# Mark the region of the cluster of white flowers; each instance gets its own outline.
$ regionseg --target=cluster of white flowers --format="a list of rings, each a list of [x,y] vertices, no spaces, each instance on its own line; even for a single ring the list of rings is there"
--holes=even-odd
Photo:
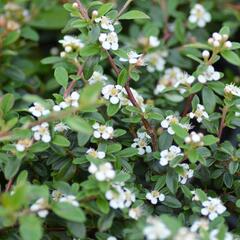
[[[211,220],[213,220],[220,215],[226,211],[226,207],[222,204],[222,201],[218,198],[216,198],[208,197],[208,200],[204,201],[202,204],[201,214],[208,217]]]
[[[165,129],[167,129],[167,131],[170,135],[174,135],[175,133],[171,126],[174,124],[177,124],[181,127],[188,130],[191,129],[191,125],[188,124],[184,124],[180,123],[178,117],[173,115],[171,115],[167,116],[162,122],[161,120],[161,127]]]
[[[216,71],[215,70],[213,66],[211,65],[209,66],[208,66],[204,72],[199,75],[198,76],[197,78],[200,83],[205,83],[209,81],[216,81],[220,79],[221,77],[221,76],[220,72]]]
[[[105,85],[105,84],[108,79],[106,76],[101,73],[97,71],[94,71],[92,75],[88,81],[90,85],[95,83],[100,82],[104,85]]]
[[[213,36],[208,39],[208,44],[209,44],[215,48],[219,49],[223,48],[227,48],[228,49],[232,47],[232,42],[230,41],[228,41],[229,36],[226,34],[222,34],[215,32],[211,35]]]
[[[104,125],[100,125],[99,123],[96,123],[92,126],[94,130],[93,135],[96,138],[102,138],[106,140],[108,139],[112,139],[113,137],[114,131],[113,127]]]
[[[151,146],[149,146],[150,141],[151,137],[145,132],[137,132],[137,138],[134,138],[134,142],[131,146],[131,147],[139,149],[138,150],[138,154],[141,155],[145,155],[143,154],[148,153],[152,152],[152,150]]]
[[[190,23],[195,24],[199,27],[203,28],[204,27],[207,25],[205,24],[211,21],[211,16],[209,12],[207,12],[203,6],[204,5],[199,4],[195,4],[193,8],[191,9],[189,18],[188,19]]]
[[[143,212],[141,207],[137,207],[135,208],[131,208],[129,209],[129,213],[128,213],[130,218],[137,220],[142,216],[142,212]]]
[[[161,151],[160,156],[160,165],[162,166],[164,166],[169,165],[167,164],[178,156],[182,156],[184,154],[180,151],[182,150],[178,147],[173,145],[168,149],[164,149],[166,150]]]
[[[136,54],[138,53],[134,51],[130,51],[127,53],[127,57],[129,58],[120,58],[119,60],[123,62],[129,62],[129,64],[133,64],[137,66],[143,66],[144,64],[143,54]]]
[[[147,225],[144,228],[143,232],[147,240],[155,240],[166,239],[171,236],[171,232],[168,228],[158,217],[148,217],[147,221]]]
[[[160,43],[159,39],[155,36],[150,36],[149,38],[145,37],[140,37],[138,40],[139,43],[146,48],[155,48],[159,46],[160,44]]]
[[[200,229],[208,230],[209,228],[209,223],[208,219],[202,218],[199,219],[193,222],[192,226],[190,227],[190,231],[193,232],[199,232]]]
[[[61,40],[59,40],[59,42],[64,48],[64,52],[63,50],[60,54],[61,57],[65,57],[67,53],[69,53],[75,51],[79,51],[82,47],[83,49],[84,45],[83,43],[79,38],[68,35],[67,35]]]
[[[179,172],[178,181],[182,184],[186,184],[187,180],[193,177],[194,171],[191,169],[190,168],[188,164],[184,163],[180,164],[177,165],[182,168],[180,174]]]
[[[70,127],[69,127],[65,124],[61,122],[57,124],[54,126],[54,131],[57,132],[63,132],[70,129]]]
[[[101,28],[105,30],[114,31],[113,21],[109,18],[105,16],[101,16],[101,17],[95,19],[96,24],[97,23],[100,23]]]
[[[28,138],[24,138],[26,139],[22,139],[18,140],[18,141],[15,145],[17,151],[22,152],[26,150],[27,149],[32,146],[33,140]]]
[[[103,97],[107,100],[108,100],[113,104],[118,104],[123,99],[123,95],[124,89],[123,87],[119,85],[114,85],[110,84],[103,87],[102,91]]]
[[[31,205],[30,209],[32,212],[36,212],[39,217],[44,218],[48,215],[48,211],[47,209],[48,205],[46,200],[43,198],[38,199],[33,205]]]
[[[79,203],[76,199],[76,196],[72,195],[63,195],[63,196],[59,198],[59,202],[64,203],[68,203],[75,207],[79,207]]]
[[[86,153],[90,156],[96,158],[100,159],[104,159],[106,154],[104,154],[106,153],[102,151],[98,151],[93,148],[89,148]]]
[[[240,88],[238,87],[233,84],[227,84],[224,89],[224,94],[227,96],[235,96],[240,97]]]
[[[156,204],[158,203],[159,202],[157,201],[162,202],[165,200],[165,196],[164,194],[159,192],[160,191],[154,190],[152,191],[147,193],[146,195],[146,199],[150,201],[151,203],[155,205]]]
[[[131,192],[128,188],[122,186],[122,184],[115,184],[111,186],[114,188],[109,190],[108,190],[105,195],[107,200],[109,200],[109,205],[114,209],[118,209],[129,208],[136,199],[135,194]]]
[[[34,105],[27,110],[34,116],[38,118],[42,116],[48,115],[51,112],[47,109],[44,109],[46,108],[39,103],[36,103],[36,102],[32,104]]]
[[[203,140],[204,135],[201,133],[197,133],[193,131],[185,138],[185,143],[194,145],[195,146],[203,146],[204,144],[202,138]]]
[[[199,104],[197,104],[197,108],[194,112],[190,112],[189,115],[189,116],[191,119],[196,118],[196,119],[199,123],[203,121],[203,119],[208,119],[209,117],[208,113],[205,111],[205,107],[203,105]]]
[[[166,63],[165,59],[168,55],[167,51],[158,51],[156,52],[151,53],[147,54],[144,58],[144,62],[147,64],[147,68],[148,72],[152,73],[156,71],[163,71]]]
[[[102,92],[103,96],[105,99],[110,101],[110,103],[115,104],[119,104],[122,106],[131,106],[133,105],[129,99],[128,99],[126,90],[122,86],[118,85],[109,84],[104,87],[103,86]],[[143,112],[145,111],[145,106],[143,97],[140,95],[139,95],[137,91],[131,88],[131,91],[136,101]]]
[[[184,227],[181,227],[176,234],[173,239],[174,240],[194,240],[199,239],[198,236],[198,234],[194,232],[191,232],[188,228]]]
[[[69,96],[65,97],[63,101],[62,102],[61,101],[59,105],[55,105],[53,108],[53,110],[57,112],[63,110],[61,109],[65,109],[69,107],[76,107],[76,109],[79,105],[78,100],[79,102],[80,94],[78,92],[74,91],[75,92],[72,92]]]
[[[51,137],[49,129],[49,124],[46,122],[44,122],[39,125],[35,125],[37,126],[32,127],[32,131],[34,132],[34,136],[33,134],[34,139],[38,141],[40,140],[46,143],[50,142],[51,141]]]
[[[91,163],[88,169],[88,171],[92,174],[94,174],[95,178],[99,181],[107,181],[112,180],[115,176],[116,175],[112,165],[110,162],[105,162],[107,163],[101,163],[103,164],[96,165],[93,163]]]
[[[194,82],[195,78],[187,73],[181,70],[181,69],[177,67],[174,67],[166,69],[164,74],[159,80],[154,92],[156,95],[162,92],[168,87],[176,88],[180,86],[178,85],[184,85],[189,86]],[[179,88],[180,93],[184,93],[185,91],[185,89],[183,88]]]

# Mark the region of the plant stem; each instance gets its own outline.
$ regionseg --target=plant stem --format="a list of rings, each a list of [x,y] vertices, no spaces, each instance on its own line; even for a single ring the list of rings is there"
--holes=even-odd
[[[77,2],[79,10],[83,18],[88,19],[86,20],[90,20],[90,18],[89,18],[87,10],[81,2],[80,0],[74,0]]]
[[[158,147],[157,140],[157,136],[155,132],[155,131],[150,124],[144,117],[145,116],[141,116],[141,120],[147,132],[151,138],[152,145],[153,149],[153,151],[157,151]],[[125,89],[127,93],[129,99],[133,105],[134,106],[141,110],[141,109],[133,94],[129,85],[130,79],[130,77],[125,85]],[[113,69],[117,76],[118,76],[120,72],[117,66],[114,61],[114,60],[108,52],[107,51],[108,57],[108,59]]]
[[[9,192],[9,191],[11,188],[13,183],[13,179],[10,179],[7,184],[5,190],[5,192]]]
[[[225,126],[225,121],[226,115],[228,111],[228,109],[225,105],[224,108],[222,110],[222,115],[220,125],[219,127],[218,138],[221,139],[221,137],[223,130]]]
[[[194,94],[191,94],[187,99],[186,103],[185,104],[184,109],[181,115],[182,117],[186,116],[189,111],[190,107],[191,107],[191,103],[194,96]]]
[[[132,0],[127,0],[119,12],[116,18],[113,23],[117,21],[118,19],[127,8],[131,3],[132,2],[134,1]]]

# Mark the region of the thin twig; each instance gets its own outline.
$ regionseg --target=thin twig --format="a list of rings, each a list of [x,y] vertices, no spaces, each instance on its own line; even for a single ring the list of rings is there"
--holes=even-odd
[[[87,19],[88,21],[90,19],[88,15],[88,14],[87,10],[81,2],[80,0],[76,0],[76,1],[78,5],[79,10],[83,18]]]
[[[189,111],[190,107],[191,107],[191,103],[194,96],[194,94],[191,94],[187,99],[186,103],[185,104],[184,109],[181,115],[182,117],[186,116]]]
[[[223,130],[224,129],[226,125],[225,124],[225,120],[227,112],[228,112],[228,108],[225,106],[222,110],[222,115],[220,124],[218,134],[218,138],[221,139],[221,137]]]
[[[157,140],[157,136],[155,132],[155,131],[150,124],[144,117],[145,116],[141,116],[141,120],[147,132],[151,138],[152,145],[153,149],[153,151],[157,151],[158,147]],[[125,89],[127,93],[129,99],[133,105],[134,106],[141,110],[141,109],[133,94],[129,85],[130,77],[125,85]],[[108,59],[113,69],[117,76],[118,76],[120,72],[117,66],[114,61],[114,60],[108,52],[107,51],[108,57]]]
[[[131,3],[132,2],[134,1],[132,0],[127,0],[119,12],[116,18],[113,23],[117,21],[118,19],[128,7]]]
[[[13,179],[10,179],[6,185],[5,192],[9,192],[11,188],[13,183]]]

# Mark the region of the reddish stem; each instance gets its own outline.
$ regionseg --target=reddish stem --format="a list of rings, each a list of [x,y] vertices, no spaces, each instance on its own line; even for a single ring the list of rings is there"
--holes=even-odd
[[[83,18],[87,19],[88,21],[90,19],[88,15],[88,14],[87,10],[81,2],[80,0],[74,0],[77,2],[79,10]]]
[[[5,192],[9,192],[11,188],[13,183],[13,179],[10,179],[7,184],[5,190]]]
[[[147,132],[151,138],[152,143],[153,151],[157,151],[158,147],[157,140],[157,136],[155,132],[155,131],[147,120],[142,116],[141,115],[141,120]],[[141,109],[134,96],[129,85],[130,77],[125,85],[125,89],[127,93],[129,99],[133,105],[134,106],[140,109]],[[114,60],[108,52],[107,51],[108,57],[108,59],[113,69],[117,76],[118,76],[120,72],[114,61]]]
[[[222,110],[222,116],[219,128],[218,135],[219,141],[221,138],[221,137],[223,130],[226,125],[225,126],[225,121],[226,115],[228,110],[227,107],[224,107]]]
[[[190,107],[191,107],[191,103],[194,96],[194,94],[193,94],[189,96],[185,104],[184,109],[181,115],[182,117],[186,116],[189,111]]]

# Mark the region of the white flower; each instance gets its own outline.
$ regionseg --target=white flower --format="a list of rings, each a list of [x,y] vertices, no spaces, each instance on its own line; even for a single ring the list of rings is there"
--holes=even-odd
[[[32,132],[33,130],[34,134],[33,136],[35,140],[41,140],[46,143],[50,142],[51,140],[51,138],[49,130],[49,124],[47,122],[43,122],[42,124],[32,127]]]
[[[145,226],[143,232],[147,240],[156,240],[167,239],[171,234],[170,230],[167,227],[159,218],[155,217],[149,217],[147,220],[147,226]]]
[[[44,108],[40,103],[36,103],[36,102],[33,104],[35,105],[29,108],[29,112],[36,117],[39,117],[44,116],[49,114],[50,112],[49,110]]]
[[[92,148],[89,148],[86,153],[91,156],[95,158],[97,158],[101,159],[105,158],[105,152],[101,151],[98,151]]]
[[[57,124],[56,124],[54,128],[54,131],[57,132],[63,132],[69,129],[70,129],[67,125],[61,122]]]
[[[97,71],[94,71],[92,76],[91,77],[88,81],[90,85],[95,83],[100,82],[104,84],[105,86],[105,82],[106,82],[108,78],[104,75],[101,73]]]
[[[231,41],[227,41],[229,37],[227,34],[223,34],[215,32],[211,35],[213,36],[208,39],[208,44],[214,47],[214,48],[223,49],[221,48],[226,48],[230,49],[232,47],[232,43]]]
[[[71,95],[64,98],[64,102],[63,100],[59,105],[55,105],[54,107],[54,111],[58,111],[62,109],[64,109],[68,107],[76,107],[76,109],[79,105],[78,100],[79,102],[80,94],[77,92],[75,91],[71,93]]]
[[[113,104],[117,104],[119,103],[122,96],[123,88],[123,87],[119,85],[114,85],[110,84],[103,87],[102,92],[104,98],[108,100]]]
[[[193,232],[191,232],[188,228],[184,227],[181,227],[178,231],[173,239],[174,240],[194,240],[199,239],[197,234]]]
[[[101,28],[105,29],[106,30],[114,31],[113,23],[111,19],[105,16],[101,16],[103,17],[96,18],[95,21],[96,23],[100,23]]]
[[[33,205],[31,205],[30,209],[32,212],[36,212],[37,213],[39,217],[44,218],[48,215],[48,210],[46,209],[48,204],[47,203],[45,199],[43,198],[38,199]]]
[[[158,52],[160,51],[156,52],[150,53],[145,56],[144,61],[148,64],[147,66],[147,70],[151,73],[155,72],[156,71],[163,71],[166,62],[164,58],[167,57],[167,52]]]
[[[222,201],[218,198],[216,198],[208,197],[208,200],[204,201],[202,204],[201,214],[208,217],[210,220],[214,220],[217,216],[225,212],[226,211],[226,207],[222,204]]]
[[[101,125],[98,123],[96,123],[92,126],[94,130],[93,135],[96,138],[102,138],[106,140],[108,139],[112,139],[113,138],[114,130],[111,126]]]
[[[191,170],[188,164],[184,163],[182,164],[177,165],[182,168],[182,171],[179,173],[178,180],[181,184],[186,184],[187,180],[193,177],[194,170],[193,172],[192,168]]]
[[[129,217],[133,219],[137,220],[141,217],[142,213],[142,209],[139,207],[135,207],[137,208],[130,208],[129,211]]]
[[[30,147],[31,147],[33,141],[31,140],[33,139],[26,138],[24,139],[22,139],[18,140],[18,141],[15,145],[17,151],[22,152],[29,148]]]
[[[182,156],[183,154],[181,153],[181,149],[178,147],[173,145],[171,146],[169,147],[171,148],[161,151],[160,156],[160,165],[162,166],[166,166],[167,164],[178,156]]]
[[[101,33],[99,37],[99,41],[101,42],[103,48],[107,50],[113,49],[111,50],[117,50],[119,46],[118,41],[118,37],[116,33],[115,32],[112,32],[108,33]]]
[[[135,202],[136,199],[135,194],[125,187],[123,187],[119,184],[115,184],[114,186],[113,184],[113,190],[108,190],[105,195],[106,197],[109,201],[109,205],[114,209],[118,209],[129,208],[133,202]]]
[[[201,83],[206,83],[208,81],[214,81],[212,80],[216,81],[219,80],[221,76],[220,73],[220,72],[215,71],[213,65],[212,67],[211,65],[207,67],[206,71],[199,75],[198,77],[198,81]]]
[[[194,112],[190,112],[189,115],[189,116],[192,120],[195,116],[196,119],[199,123],[203,121],[203,119],[207,119],[209,118],[208,114],[205,110],[205,107],[203,105],[199,104],[197,104],[197,108]]]
[[[72,195],[65,195],[59,199],[59,202],[64,203],[68,203],[75,207],[78,207],[79,205],[78,201],[76,200],[76,196]]]
[[[195,6],[191,9],[189,19],[188,17],[189,22],[195,24],[199,27],[205,27],[206,23],[207,23],[211,21],[211,17],[210,13],[206,11],[204,7],[200,4],[195,4]]]
[[[196,192],[197,191],[193,190],[191,191],[192,197],[192,201],[200,201],[199,197]]]
[[[209,240],[219,240],[218,236],[219,232],[219,229],[214,229],[210,232],[209,236]],[[224,236],[225,237],[221,239],[225,240],[232,240],[234,239],[231,233],[227,232],[226,232]]]
[[[202,138],[203,140],[204,135],[201,133],[197,133],[193,131],[192,131],[189,136],[188,135],[185,139],[185,143],[187,144],[191,144],[195,146],[203,146],[204,144]]]
[[[155,36],[150,36],[149,39],[149,46],[153,48],[157,47],[161,44],[160,43],[159,39]]]
[[[53,200],[55,201],[59,201],[61,198],[65,196],[63,193],[57,190],[53,190],[51,195]]]
[[[65,52],[69,53],[70,52],[75,51],[73,50],[78,50],[84,47],[84,45],[81,40],[75,37],[68,35],[67,35],[61,40],[59,40],[59,43],[61,43],[65,50]]]
[[[170,135],[174,135],[175,133],[171,126],[173,124],[179,124],[179,121],[177,117],[173,115],[170,115],[166,117],[161,123],[162,128],[167,129],[167,130]]]
[[[143,132],[137,132],[137,138],[134,139],[134,143],[130,146],[138,149],[138,153],[139,155],[143,155],[143,154],[152,152],[151,146],[148,145],[151,138],[147,133]]]
[[[236,86],[233,84],[229,84],[225,86],[224,91],[225,95],[231,95],[229,96],[233,95],[239,97],[240,97],[240,88]]]
[[[144,62],[142,58],[143,55],[142,54],[138,54],[134,51],[131,51],[127,53],[128,58],[120,58],[119,60],[123,62],[127,62],[128,60],[129,64],[135,64],[139,66],[143,66],[144,64]]]
[[[107,162],[99,165],[98,166],[93,163],[91,163],[88,169],[89,172],[95,176],[98,181],[107,181],[112,180],[115,176],[116,175],[114,170],[112,164],[108,162]]]
[[[159,202],[157,201],[162,202],[165,200],[165,195],[159,192],[159,191],[154,190],[152,191],[147,193],[146,195],[146,199],[148,199],[151,203],[155,205],[156,204]]]
[[[209,221],[206,219],[202,218],[200,219],[195,221],[190,228],[190,231],[195,232],[199,232],[197,231],[201,229],[208,230],[209,228]]]
[[[117,238],[113,236],[110,236],[106,239],[109,240],[117,240]]]

